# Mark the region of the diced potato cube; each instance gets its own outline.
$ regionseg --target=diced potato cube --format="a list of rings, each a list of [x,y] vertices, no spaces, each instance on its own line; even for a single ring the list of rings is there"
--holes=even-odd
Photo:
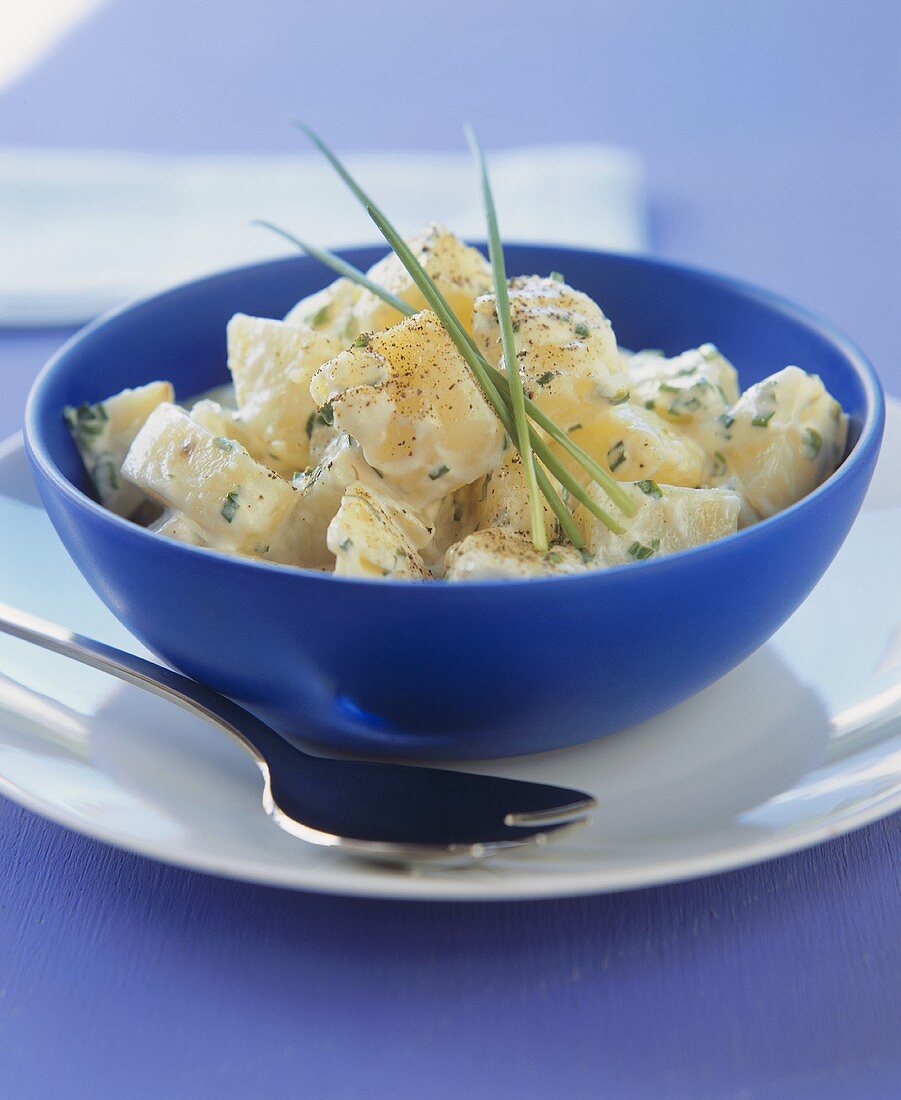
[[[847,419],[840,406],[830,395],[818,376],[809,374],[795,366],[789,366],[748,389],[731,409],[724,451],[727,462],[726,476],[732,477],[736,489],[747,501],[758,517],[763,518],[785,509],[811,492],[835,470],[843,458],[847,437]]]
[[[640,352],[627,360],[633,402],[657,413],[666,420],[676,425],[682,435],[695,441],[705,453],[705,460],[700,479],[702,484],[717,484],[722,480],[726,465],[724,446],[727,435],[726,423],[729,407],[739,396],[737,371],[713,344],[706,344],[670,359],[654,353]]]
[[[272,470],[256,462],[237,442],[213,435],[192,420],[184,410],[166,402],[156,408],[137,435],[123,463],[122,476],[165,505],[180,512],[199,529],[211,546],[252,555],[268,555],[270,540],[297,505],[298,492]],[[294,558],[285,564],[298,564]]]
[[[310,433],[316,406],[309,392],[310,380],[320,366],[340,351],[342,344],[336,337],[309,329],[301,329],[277,320],[236,314],[227,325],[228,365],[233,377],[239,414],[248,431],[265,446],[269,464],[278,464],[280,469],[302,470],[309,463]]]
[[[645,479],[632,485],[623,485],[637,506],[634,516],[626,517],[595,484],[588,487],[591,497],[626,528],[624,535],[615,534],[581,504],[574,514],[586,540],[586,550],[595,557],[595,567],[616,565],[672,553],[721,538],[736,531],[741,502],[737,494],[727,488],[690,488],[660,484],[651,479]]]
[[[172,510],[166,510],[157,520],[148,525],[148,529],[171,539],[191,545],[203,547],[209,546],[208,540],[204,537],[203,532],[182,513]]]
[[[334,423],[359,441],[368,463],[383,475],[387,487],[419,510],[485,475],[499,463],[505,439],[503,427],[482,394],[467,365],[434,314],[424,310],[389,329],[359,338],[354,345],[323,366],[314,376],[311,389],[314,398],[334,419]]]
[[[283,319],[288,324],[313,330],[339,339],[343,346],[347,346],[358,333],[353,311],[362,290],[358,285],[345,278],[340,278],[327,287],[299,301]]]
[[[124,517],[131,517],[145,500],[144,494],[120,477],[122,461],[139,430],[154,409],[163,402],[171,402],[174,398],[173,386],[167,382],[157,381],[132,389],[127,389],[97,404],[84,403],[78,407],[66,406],[64,416],[86,469],[104,506]]]
[[[571,545],[553,546],[543,553],[535,549],[529,536],[510,529],[491,528],[475,532],[449,548],[446,557],[445,579],[453,581],[547,576],[583,572],[586,568],[585,557]]]
[[[491,267],[480,252],[437,223],[431,223],[424,231],[407,241],[414,255],[443,295],[463,326],[469,331],[474,300],[489,290],[492,284]],[[397,256],[392,252],[368,271],[369,278],[417,310],[423,309],[427,303]],[[396,324],[402,319],[399,313],[370,291],[363,289],[352,311],[357,332],[375,332]]]
[[[706,456],[697,443],[687,437],[674,425],[667,423],[653,411],[628,403],[611,407],[590,425],[579,426],[570,433],[572,439],[601,464],[607,467],[618,480],[629,481],[651,478],[670,484],[694,487],[700,484]],[[560,450],[560,458],[578,474],[579,468]]]
[[[575,425],[588,426],[614,406],[629,399],[629,383],[611,325],[598,305],[586,295],[551,277],[528,276],[510,279],[509,297],[519,369],[525,394],[563,430],[572,430]],[[475,302],[473,316],[473,336],[480,351],[493,366],[502,366],[503,354],[494,294],[486,294]]]
[[[383,479],[366,462],[359,444],[345,433],[341,433],[327,448],[319,465],[296,476],[293,483],[299,491],[299,501],[292,520],[283,532],[305,564],[312,567],[331,567],[334,558],[327,545],[327,529],[338,510],[347,489],[355,483],[361,483],[379,495],[379,499],[417,550],[430,544],[434,534],[432,525],[385,489]]]
[[[349,487],[344,495],[339,509],[328,528],[327,540],[329,548],[335,556],[335,573],[344,576],[375,578],[387,577],[425,579],[429,575],[421,557],[396,519],[393,507],[383,501],[380,495],[359,482]]]
[[[521,456],[514,446],[510,445],[505,453],[504,461],[491,473],[486,476],[475,505],[477,528],[501,527],[526,534],[531,534],[531,514],[529,498]],[[559,534],[559,523],[543,494],[539,494],[543,513],[545,530],[550,542]]]
[[[191,406],[190,415],[193,420],[216,437],[232,440],[240,444],[260,463],[276,470],[280,475],[289,479],[296,472],[293,466],[286,467],[274,461],[263,441],[250,430],[237,411],[225,407],[212,399],[204,399]]]

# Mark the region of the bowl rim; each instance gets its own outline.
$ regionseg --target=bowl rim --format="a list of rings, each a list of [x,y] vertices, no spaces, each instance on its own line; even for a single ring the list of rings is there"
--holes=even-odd
[[[505,246],[615,260],[688,276],[708,285],[715,285],[755,301],[814,331],[834,345],[862,384],[867,408],[858,438],[840,466],[814,490],[780,512],[722,538],[660,557],[575,573],[548,576],[476,579],[461,583],[409,578],[363,578],[261,560],[165,539],[174,552],[213,557],[236,567],[296,577],[301,580],[384,590],[398,587],[439,593],[544,587],[548,584],[611,583],[626,576],[641,577],[650,569],[657,575],[689,559],[707,556],[742,541],[747,543],[788,520],[813,501],[832,496],[860,464],[870,459],[880,446],[885,416],[885,395],[873,365],[857,344],[834,324],[785,297],[744,280],[700,266],[636,253],[518,240],[505,242]],[[40,431],[38,411],[46,386],[62,362],[87,337],[137,308],[178,296],[190,288],[227,280],[261,268],[316,263],[309,256],[288,255],[216,271],[131,300],[103,313],[70,336],[41,369],[30,388],[25,407],[24,440],[28,455],[49,482],[79,509],[137,537],[161,541],[157,534],[107,509],[70,482],[52,458]],[[386,249],[366,244],[335,250],[340,257],[366,250],[384,255]],[[485,241],[469,242],[485,251]]]

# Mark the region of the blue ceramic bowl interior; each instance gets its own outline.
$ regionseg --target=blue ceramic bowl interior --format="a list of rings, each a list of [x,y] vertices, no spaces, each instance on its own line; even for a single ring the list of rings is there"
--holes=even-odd
[[[766,641],[807,595],[838,550],[860,506],[877,458],[884,416],[880,386],[864,355],[829,326],[773,295],[723,277],[651,259],[564,248],[514,245],[506,249],[511,273],[558,271],[602,304],[623,347],[660,347],[669,355],[711,340],[738,366],[743,388],[791,362],[818,374],[852,418],[849,449],[842,467],[814,493],[779,515],[719,542],[660,559],[572,577],[463,584],[357,581],[235,558],[174,543],[114,516],[95,502],[61,416],[61,408],[159,378],[171,379],[184,399],[226,380],[225,325],[235,311],[279,317],[298,299],[329,281],[322,268],[302,256],[243,268],[187,284],[109,314],[80,332],[49,363],[33,387],[26,415],[26,444],[42,500],[69,553],[99,596],[137,637],[167,662],[257,710],[289,736],[377,754],[453,758],[502,756],[558,748],[622,729],[669,708],[725,674]],[[344,253],[364,269],[382,253],[376,248]]]

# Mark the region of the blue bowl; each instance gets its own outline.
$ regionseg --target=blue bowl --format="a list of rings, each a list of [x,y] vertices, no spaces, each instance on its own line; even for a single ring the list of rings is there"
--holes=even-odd
[[[235,311],[276,317],[328,280],[322,268],[302,256],[238,269],[187,284],[107,315],[80,332],[50,361],[34,385],[26,412],[26,443],[37,485],[51,520],[81,572],[108,607],[145,645],[176,668],[234,697],[292,736],[338,747],[415,758],[485,758],[559,748],[622,729],[669,708],[724,675],[768,639],[809,593],[847,536],[871,477],[882,437],[884,410],[879,383],[863,354],[830,327],[777,297],[723,277],[652,259],[561,248],[515,245],[506,250],[511,273],[559,271],[603,305],[623,347],[661,347],[669,355],[711,340],[738,366],[743,387],[790,363],[817,373],[851,416],[849,451],[841,468],[810,496],[780,514],[718,542],[664,558],[571,577],[458,584],[345,579],[232,557],[166,540],[112,514],[96,504],[61,416],[61,408],[159,378],[170,378],[183,399],[226,380],[225,325]],[[344,254],[365,269],[381,254],[374,248]]]

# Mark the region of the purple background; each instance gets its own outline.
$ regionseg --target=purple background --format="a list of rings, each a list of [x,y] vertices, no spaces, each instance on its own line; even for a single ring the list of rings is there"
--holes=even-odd
[[[271,1095],[362,1096],[894,1096],[901,1093],[901,936],[899,816],[809,852],[700,882],[615,896],[530,904],[438,905],[331,899],[235,884],[156,865],[68,833],[4,802],[0,806],[0,1095],[14,1097]],[[0,142],[172,150],[295,149],[285,118],[303,113],[341,148],[460,147],[459,121],[470,117],[488,146],[547,140],[610,140],[634,146],[649,167],[655,251],[756,280],[830,317],[869,351],[890,390],[901,395],[901,210],[901,4],[887,2],[635,2],[524,4],[321,4],[227,0],[113,0],[28,76],[0,96]],[[0,331],[0,435],[17,428],[29,380],[66,332]]]

